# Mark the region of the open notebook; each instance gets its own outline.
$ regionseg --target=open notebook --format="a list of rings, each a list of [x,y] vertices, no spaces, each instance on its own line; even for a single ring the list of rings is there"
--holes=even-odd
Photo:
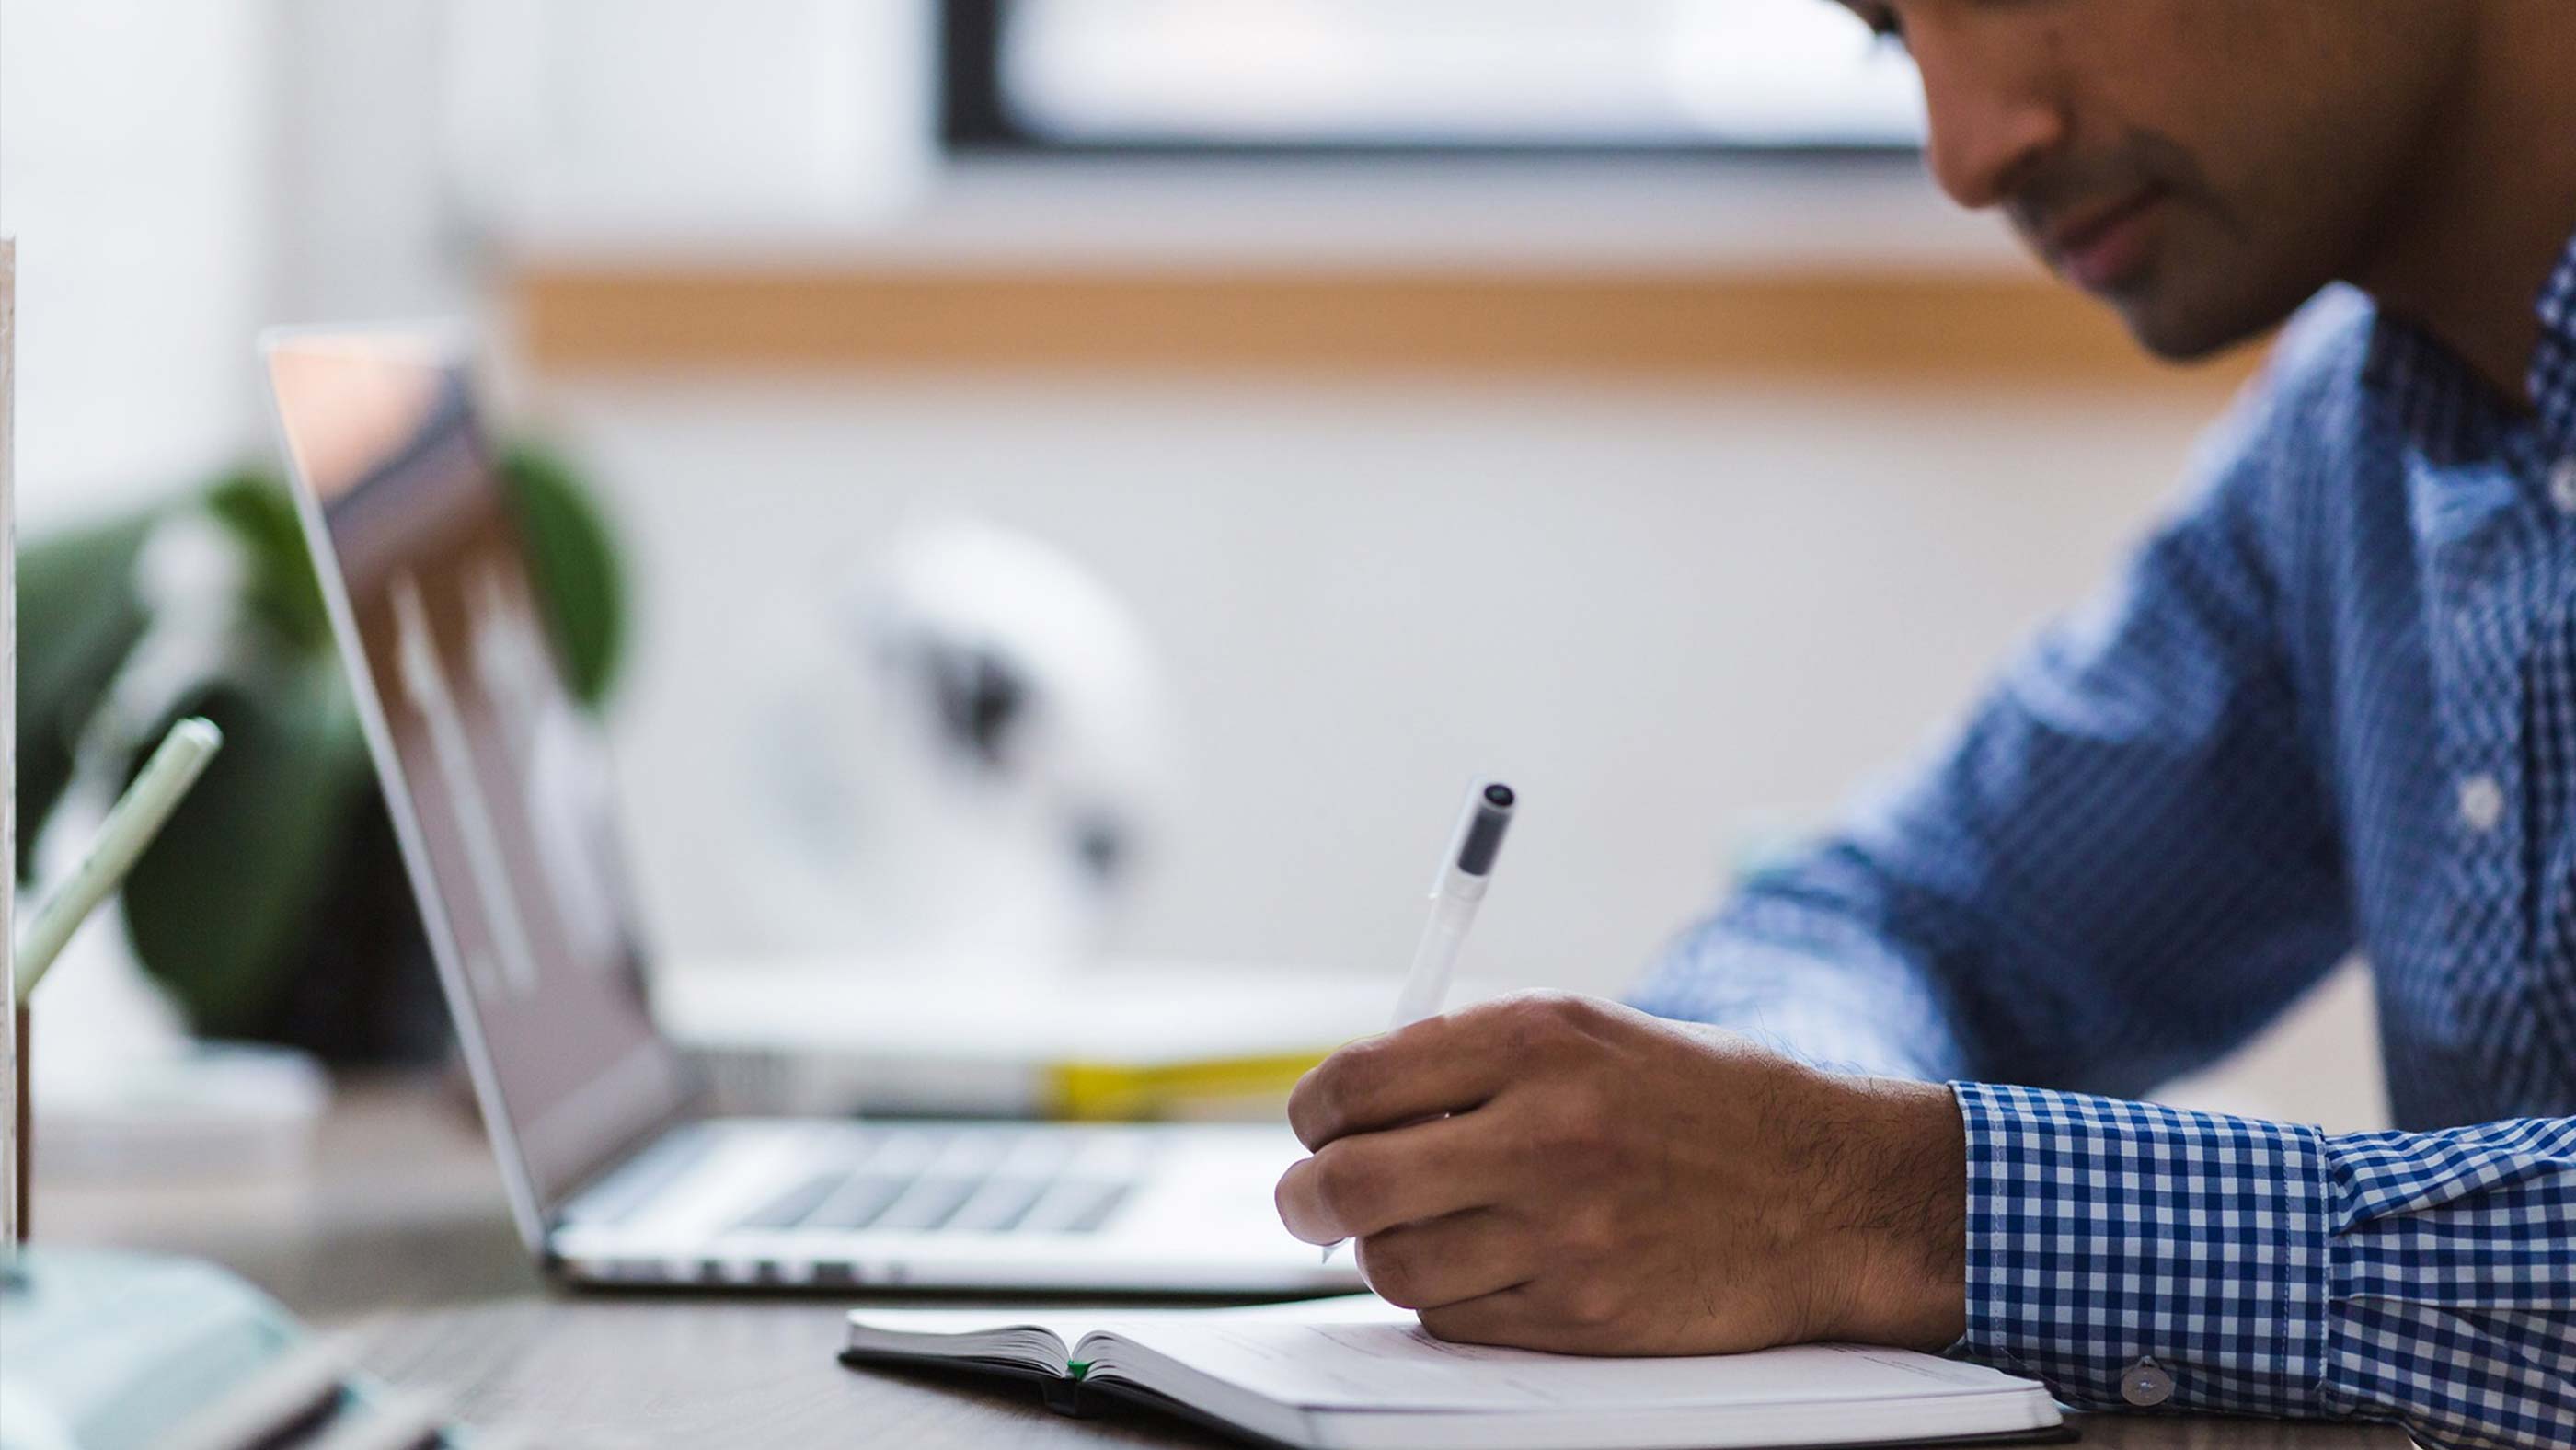
[[[2044,1387],[2000,1372],[1908,1351],[1816,1344],[1734,1356],[1621,1359],[1574,1357],[1450,1344],[1428,1336],[1410,1313],[1364,1295],[1258,1308],[1079,1313],[1006,1320],[989,1310],[861,1310],[852,1312],[845,1363],[900,1362],[998,1375],[1042,1384],[1050,1404],[1071,1414],[1095,1413],[1119,1401],[1148,1403],[1255,1439],[1309,1450],[1645,1450],[1649,1447],[1779,1447],[2072,1438]]]

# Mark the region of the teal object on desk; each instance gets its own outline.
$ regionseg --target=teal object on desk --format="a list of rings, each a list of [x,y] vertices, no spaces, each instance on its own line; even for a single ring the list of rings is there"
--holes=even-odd
[[[223,1269],[187,1259],[120,1252],[23,1248],[0,1285],[0,1450],[126,1450],[131,1447],[207,1450],[296,1445],[367,1429],[367,1444],[490,1445],[444,1427],[420,1405],[346,1372],[346,1367],[269,1297]]]

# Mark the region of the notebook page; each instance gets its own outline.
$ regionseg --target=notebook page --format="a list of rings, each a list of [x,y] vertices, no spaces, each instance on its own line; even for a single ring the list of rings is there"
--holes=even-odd
[[[1591,1358],[1447,1343],[1413,1325],[1384,1322],[1302,1323],[1220,1314],[1103,1323],[1142,1356],[1095,1336],[1076,1353],[1111,1373],[1131,1364],[1158,1380],[1148,1360],[1170,1360],[1202,1378],[1305,1409],[1492,1411],[1595,1409],[1631,1413],[1661,1408],[1712,1408],[1953,1398],[2029,1392],[2030,1384],[1993,1370],[1899,1350],[1843,1345],[1804,1345],[1745,1355],[1655,1358]]]
[[[1015,1316],[990,1310],[915,1310],[851,1311],[846,1348],[866,1354],[897,1354],[929,1358],[1007,1361],[1050,1372],[1063,1372],[1067,1362],[1067,1347],[1089,1326],[1085,1321]]]
[[[1385,1323],[1412,1324],[1415,1316],[1367,1293],[1230,1309],[1063,1309],[865,1307],[848,1312],[853,1347],[899,1350],[926,1355],[973,1355],[995,1340],[1051,1336],[1065,1347],[1075,1346],[1088,1333],[1105,1327],[1134,1328],[1160,1321],[1203,1323],[1213,1315],[1270,1322]],[[1054,1357],[1060,1365],[1067,1356],[1060,1352]]]

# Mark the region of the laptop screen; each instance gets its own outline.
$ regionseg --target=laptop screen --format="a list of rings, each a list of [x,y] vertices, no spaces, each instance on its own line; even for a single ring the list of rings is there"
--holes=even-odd
[[[280,334],[265,345],[270,381],[298,500],[425,923],[505,1171],[515,1164],[536,1221],[610,1158],[679,1112],[686,1096],[680,1065],[649,1019],[617,845],[605,748],[562,680],[533,588],[511,499],[500,487],[469,389],[462,345],[434,333],[349,332]]]

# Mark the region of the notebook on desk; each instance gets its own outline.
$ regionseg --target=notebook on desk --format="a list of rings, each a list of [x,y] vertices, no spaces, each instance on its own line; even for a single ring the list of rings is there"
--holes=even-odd
[[[1427,1335],[1412,1314],[1365,1295],[1247,1309],[1069,1313],[1016,1318],[990,1310],[853,1311],[843,1361],[912,1364],[1034,1382],[1059,1411],[1100,1414],[1127,1402],[1158,1407],[1256,1441],[1308,1450],[1647,1450],[1651,1447],[1772,1447],[2019,1443],[2073,1438],[2041,1384],[1913,1351],[1817,1344],[1732,1356],[1618,1359],[1563,1356],[1447,1343]]]

